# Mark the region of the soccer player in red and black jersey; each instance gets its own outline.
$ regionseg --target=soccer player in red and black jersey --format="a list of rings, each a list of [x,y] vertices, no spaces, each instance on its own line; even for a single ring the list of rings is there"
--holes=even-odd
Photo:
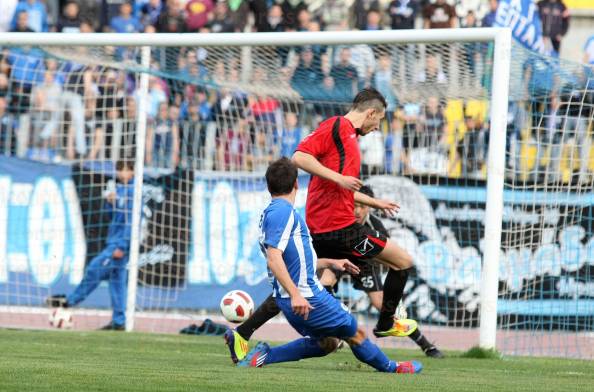
[[[306,221],[311,233],[314,248],[318,257],[336,259],[347,258],[356,263],[374,259],[390,267],[384,283],[382,305],[378,322],[374,330],[376,337],[395,336],[409,336],[417,330],[417,323],[413,320],[395,320],[394,315],[413,264],[411,256],[381,233],[357,222],[354,214],[355,202],[381,210],[393,216],[400,207],[394,202],[373,198],[357,191],[363,184],[359,178],[360,166],[360,154],[357,137],[377,130],[385,113],[386,101],[378,91],[371,87],[358,92],[351,109],[346,115],[333,117],[323,122],[299,144],[293,158],[298,167],[312,174],[308,190],[306,209]],[[227,331],[225,338],[234,362],[242,359],[246,352],[247,343],[254,331],[280,312],[271,295],[258,308],[250,318],[236,329]]]
[[[318,257],[331,258],[348,258],[357,262],[374,259],[384,264],[390,268],[384,283],[382,307],[374,333],[377,337],[392,336],[407,336],[416,330],[416,323],[410,320],[394,320],[394,314],[402,296],[409,272],[413,265],[411,256],[383,234],[357,222],[354,213],[355,202],[381,210],[390,215],[397,213],[400,206],[393,202],[370,197],[357,191],[363,184],[359,178],[361,161],[357,137],[377,130],[385,114],[386,102],[383,96],[372,87],[359,91],[354,100],[351,110],[345,115],[330,118],[320,124],[318,128],[304,139],[298,146],[293,158],[298,167],[313,175],[308,188],[306,207],[306,221],[312,235],[313,244]]]

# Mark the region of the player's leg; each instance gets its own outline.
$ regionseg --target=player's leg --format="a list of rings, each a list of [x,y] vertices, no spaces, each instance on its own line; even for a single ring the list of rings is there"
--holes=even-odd
[[[381,372],[398,373],[420,373],[422,369],[422,365],[420,362],[414,361],[397,362],[389,359],[379,348],[379,347],[369,340],[362,328],[357,328],[355,334],[345,339],[349,345],[356,358]]]
[[[249,345],[248,343],[253,333],[268,321],[280,313],[281,311],[271,293],[265,300],[246,321],[241,324],[234,330],[230,329],[225,332],[224,336],[225,342],[229,349],[231,358],[234,363],[243,360],[249,351]]]
[[[112,258],[109,282],[109,288],[112,307],[113,311],[111,323],[107,325],[104,329],[120,330],[124,330],[126,321],[125,317],[127,294],[127,257],[117,260]]]
[[[83,301],[91,293],[95,290],[102,280],[108,279],[109,273],[109,262],[111,255],[111,251],[108,249],[104,249],[101,253],[91,260],[84,273],[83,278],[79,284],[72,293],[67,296],[65,306],[74,306]]]
[[[325,356],[334,351],[338,348],[339,341],[337,338],[329,337],[317,339],[308,337],[304,337],[293,341],[283,345],[271,348],[266,342],[259,342],[253,350],[248,353],[244,360],[237,364],[241,367],[259,367],[270,364],[294,361],[298,361],[304,359]]]
[[[399,332],[395,326],[394,315],[397,307],[402,297],[410,271],[413,266],[413,261],[411,256],[394,242],[389,239],[387,239],[383,248],[375,258],[390,268],[384,281],[382,305],[380,311],[378,322],[374,330],[374,334],[379,337],[388,336],[393,336]]]
[[[435,358],[443,358],[444,356],[442,352],[433,344],[427,339],[417,326],[417,329],[408,336],[412,340],[420,347],[427,356]],[[372,306],[379,311],[380,311],[382,305],[383,293],[382,291],[373,291],[367,293],[370,299]]]

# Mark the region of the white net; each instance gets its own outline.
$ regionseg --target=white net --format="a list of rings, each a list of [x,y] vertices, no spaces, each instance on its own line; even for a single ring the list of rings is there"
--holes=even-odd
[[[427,337],[446,348],[467,348],[476,344],[486,195],[492,44],[471,43],[280,47],[151,48],[151,70],[140,68],[138,48],[55,48],[50,50],[6,48],[2,56],[0,80],[1,172],[0,250],[3,264],[0,270],[0,300],[7,307],[0,320],[5,325],[30,326],[48,319],[42,304],[48,295],[72,293],[83,276],[83,267],[108,246],[113,215],[106,209],[106,198],[115,183],[114,164],[136,152],[138,82],[141,71],[149,71],[145,167],[136,329],[156,331],[177,331],[205,311],[216,313],[221,296],[232,288],[246,290],[258,304],[269,294],[265,264],[257,243],[257,221],[268,200],[262,174],[270,160],[291,155],[298,142],[324,118],[345,113],[356,90],[372,84],[388,98],[388,112],[379,132],[361,139],[362,176],[380,197],[396,200],[403,206],[397,219],[382,218],[392,238],[414,256],[417,270],[406,289],[405,302],[410,317],[418,320]],[[513,46],[508,122],[501,267],[498,347],[506,353],[593,356],[584,346],[593,327],[592,288],[593,251],[592,228],[592,69],[537,56]],[[76,327],[91,328],[109,320],[113,300],[122,299],[105,282],[74,309]],[[339,295],[357,311],[363,324],[373,327],[375,314],[364,291],[355,290],[347,279],[339,284]],[[304,213],[307,177],[303,177],[297,207]],[[409,344],[390,340],[389,345]]]

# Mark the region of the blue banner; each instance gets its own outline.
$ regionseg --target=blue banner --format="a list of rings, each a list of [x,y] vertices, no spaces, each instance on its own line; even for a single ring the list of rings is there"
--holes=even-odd
[[[515,39],[524,46],[541,54],[545,54],[550,55],[552,50],[549,45],[545,45],[542,33],[542,26],[537,5],[534,0],[499,0],[499,3],[494,23],[494,27],[508,27],[512,29],[512,34]]]

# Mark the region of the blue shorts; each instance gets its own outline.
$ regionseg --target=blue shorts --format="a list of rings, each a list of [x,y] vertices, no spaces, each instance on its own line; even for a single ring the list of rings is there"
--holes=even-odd
[[[315,308],[310,311],[307,321],[300,316],[293,313],[290,298],[276,298],[276,302],[291,325],[295,330],[303,336],[307,336],[317,339],[327,337],[335,337],[345,339],[355,336],[357,329],[357,322],[355,318],[342,307],[342,304],[325,290],[313,297],[306,298],[310,304]]]

